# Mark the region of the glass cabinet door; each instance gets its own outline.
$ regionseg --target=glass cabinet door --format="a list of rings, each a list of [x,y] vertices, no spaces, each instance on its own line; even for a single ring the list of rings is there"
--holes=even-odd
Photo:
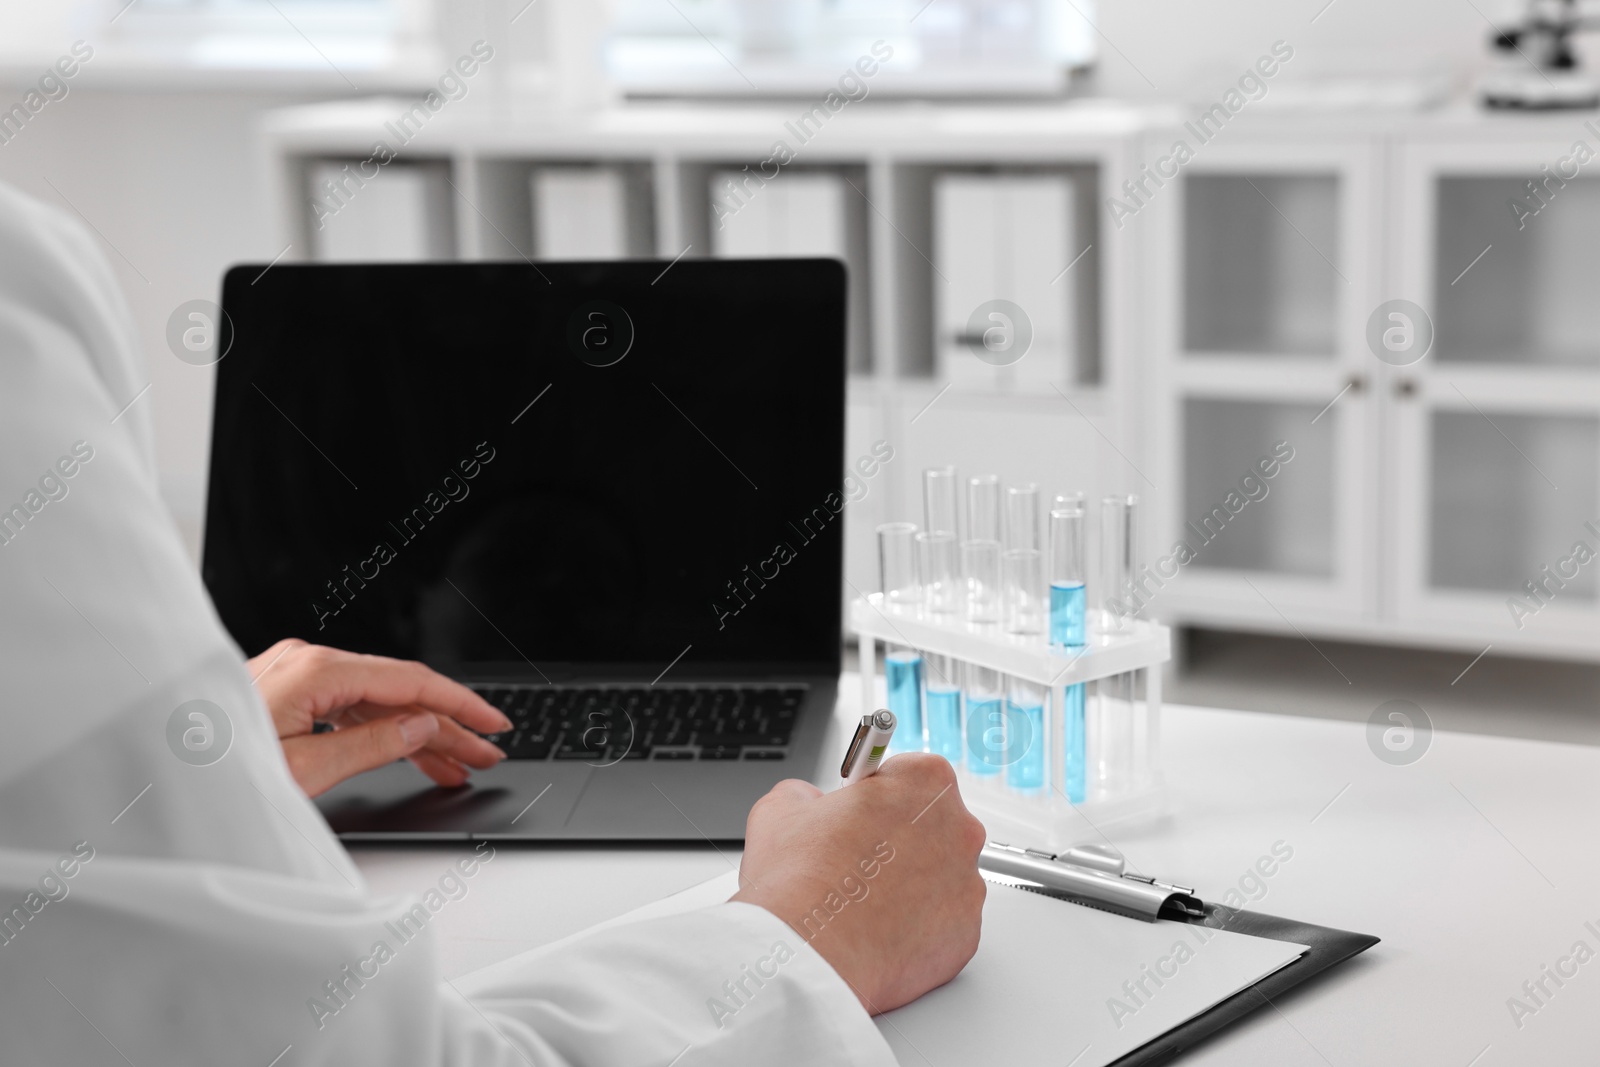
[[[1165,483],[1152,549],[1186,558],[1164,594],[1176,617],[1261,620],[1277,628],[1298,610],[1358,619],[1370,608],[1368,509],[1371,362],[1364,343],[1364,317],[1372,298],[1374,152],[1364,140],[1300,143],[1243,139],[1208,146],[1150,204],[1159,223],[1148,230],[1156,279],[1154,306],[1156,396],[1164,398],[1154,429]]]
[[[1395,549],[1391,572],[1398,618],[1407,623],[1466,633],[1509,647],[1526,643],[1592,655],[1600,632],[1600,463],[1600,189],[1600,177],[1547,180],[1550,164],[1571,151],[1570,139],[1502,144],[1420,145],[1407,149],[1401,171],[1401,276],[1433,319],[1433,350],[1413,364],[1391,368],[1388,382],[1395,476],[1392,514],[1385,530]]]

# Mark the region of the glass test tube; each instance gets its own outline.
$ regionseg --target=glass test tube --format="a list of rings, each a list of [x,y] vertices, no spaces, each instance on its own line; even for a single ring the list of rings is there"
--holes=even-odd
[[[1005,602],[1005,626],[1010,633],[1043,635],[1045,628],[1045,613],[1043,563],[1043,554],[1036,550],[1012,550],[1004,553],[1002,559],[1002,573]]]
[[[1087,507],[1086,500],[1086,494],[1081,490],[1068,493],[1062,493],[1054,495],[1051,507],[1052,511],[1077,507],[1086,511]]]
[[[1085,515],[1080,507],[1066,507],[1050,512],[1050,540],[1051,546],[1049,624],[1051,644],[1070,648],[1084,646],[1086,639],[1086,590],[1084,554]]]
[[[1093,792],[1103,796],[1137,789],[1140,773],[1137,765],[1134,696],[1135,674],[1129,673],[1097,680],[1094,717],[1088,728],[1092,749]],[[1102,501],[1100,560],[1097,600],[1100,605],[1098,624],[1102,633],[1114,634],[1126,631],[1132,613],[1131,594],[1134,570],[1136,496],[1110,496]]]
[[[1008,687],[1008,707],[1006,717],[1005,757],[1007,785],[1014,791],[1029,795],[1043,793],[1046,781],[1045,738],[1044,734],[1046,689],[1043,685],[1012,677]]]
[[[982,777],[998,775],[1004,764],[1005,717],[1003,707],[1003,678],[999,671],[972,664],[965,664],[965,718],[966,766],[970,773]]]
[[[1067,504],[1050,511],[1050,545],[1049,639],[1052,646],[1068,649],[1082,648],[1086,643],[1085,517],[1083,508],[1077,504]],[[1083,803],[1087,798],[1086,780],[1085,683],[1078,683],[1061,689],[1059,722],[1060,779],[1056,785],[1072,804]]]
[[[957,767],[961,766],[963,755],[963,728],[961,679],[958,673],[959,662],[950,657],[936,654],[926,654],[925,659],[927,751],[943,756]]]
[[[1131,595],[1133,591],[1137,498],[1132,496],[1108,496],[1102,501],[1101,510],[1098,582],[1096,586],[1097,612],[1097,628],[1104,633],[1120,633],[1134,613]]]
[[[963,738],[961,680],[958,673],[959,663],[948,656],[927,653],[924,658],[926,749],[944,757],[958,767],[962,764]],[[961,608],[963,597],[957,537],[954,531],[920,532],[916,537],[919,565],[927,611],[936,618],[952,619]],[[954,519],[955,488],[952,468],[947,483],[950,521]],[[930,477],[941,472],[928,471]],[[930,516],[936,510],[930,506]],[[929,500],[935,498],[930,490]]]
[[[966,589],[966,618],[975,623],[996,623],[1000,621],[1002,605],[1001,582],[1001,544],[993,539],[962,542],[960,547],[961,563]]]
[[[938,617],[952,616],[960,610],[963,597],[959,549],[954,532],[920,532],[915,536],[919,570],[927,612]]]
[[[972,477],[967,485],[967,540],[1001,542],[1001,484],[998,476],[991,474]]]
[[[924,471],[924,529],[929,533],[947,533],[959,541],[958,513],[958,484],[956,468],[948,466],[939,468],[931,468]]]
[[[1041,550],[1040,535],[1040,506],[1041,494],[1037,485],[1030,483],[1025,485],[1008,487],[1006,491],[1006,512],[1005,545],[1008,550]]]
[[[898,729],[891,744],[897,751],[919,751],[925,747],[922,708],[922,685],[923,661],[919,651],[891,644],[884,653],[888,706],[898,720]],[[922,597],[915,551],[916,525],[911,523],[888,523],[878,526],[880,577],[885,609],[890,612],[920,610]]]

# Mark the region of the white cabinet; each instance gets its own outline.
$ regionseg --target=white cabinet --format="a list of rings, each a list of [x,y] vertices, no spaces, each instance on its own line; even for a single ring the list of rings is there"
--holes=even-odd
[[[1077,365],[1075,289],[1057,284],[1081,246],[1076,230],[1075,186],[1070,176],[1020,173],[1001,174],[949,172],[935,178],[933,192],[933,256],[941,284],[934,286],[937,375],[963,389],[1043,392],[1070,385]],[[1008,351],[1026,342],[1026,352],[1014,360]]]
[[[441,123],[430,156],[390,165],[402,201],[385,206],[372,183],[335,222],[406,244],[398,253],[498,259],[573,252],[661,256],[840,254],[850,268],[850,457],[885,439],[897,452],[847,519],[847,576],[862,591],[875,580],[874,524],[919,517],[919,470],[945,463],[1057,489],[1139,494],[1144,501],[1140,597],[1149,615],[1173,622],[1434,646],[1600,659],[1600,558],[1600,472],[1600,124],[1569,116],[1487,116],[1467,110],[1408,115],[1240,116],[1157,182],[1181,131],[1160,115],[1086,103],[1057,107],[851,107],[780,168],[770,162],[788,116],[782,109],[651,106],[505,128]],[[385,107],[349,104],[289,111],[270,123],[293,258],[334,247],[312,227],[313,172],[326,162],[364,159]],[[1033,349],[1014,366],[985,364],[966,343],[991,299],[1021,305],[1034,327]]]
[[[1212,621],[1258,621],[1275,628],[1311,616],[1354,624],[1373,614],[1372,473],[1375,421],[1368,384],[1375,363],[1364,342],[1364,325],[1376,291],[1375,213],[1378,152],[1363,139],[1212,143],[1174,180],[1154,191],[1128,229],[1141,230],[1149,243],[1151,336],[1156,483],[1153,529],[1145,544],[1153,570],[1144,595],[1154,616]]]
[[[1581,561],[1600,546],[1600,398],[1600,167],[1562,180],[1557,164],[1572,153],[1572,136],[1542,139],[1500,138],[1495,143],[1427,141],[1406,145],[1396,164],[1398,289],[1429,311],[1435,328],[1433,350],[1417,363],[1391,370],[1388,394],[1392,436],[1393,504],[1384,533],[1396,551],[1391,572],[1395,617],[1404,625],[1455,633],[1504,648],[1539,648],[1590,657],[1600,654],[1600,560]]]

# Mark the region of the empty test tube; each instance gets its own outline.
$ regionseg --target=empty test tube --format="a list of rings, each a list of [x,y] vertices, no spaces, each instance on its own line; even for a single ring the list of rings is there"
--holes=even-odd
[[[1005,495],[1006,501],[1005,547],[1009,550],[1040,550],[1040,508],[1041,492],[1036,484],[1029,483],[1024,485],[1007,487]]]
[[[918,533],[915,538],[917,550],[918,566],[926,610],[935,617],[950,618],[960,611],[963,599],[959,550],[955,533],[941,531]]]
[[[1005,552],[1002,558],[1002,574],[1005,602],[1005,626],[1010,633],[1044,635],[1046,614],[1044,595],[1043,554],[1036,550],[1014,550]]]
[[[924,529],[931,534],[947,533],[959,541],[958,510],[958,481],[956,468],[948,467],[930,468],[924,471]]]
[[[1001,484],[998,476],[992,474],[972,477],[967,485],[967,540],[1001,542]]]
[[[989,624],[1000,622],[1002,606],[1001,565],[1001,544],[995,540],[964,541],[960,547],[962,569],[966,592],[966,617],[969,622]]]
[[[1133,588],[1137,499],[1133,496],[1108,496],[1102,502],[1101,511],[1098,582],[1096,586],[1097,612],[1097,628],[1104,633],[1120,633],[1135,612],[1131,596]]]
[[[1135,741],[1140,728],[1135,719],[1135,675],[1130,673],[1101,679],[1096,683],[1095,706],[1088,732],[1092,746],[1091,763],[1094,793],[1104,796],[1136,789],[1146,773],[1140,767]],[[1109,496],[1102,501],[1099,581],[1096,594],[1100,607],[1098,623],[1103,633],[1118,634],[1127,632],[1134,610],[1131,597],[1135,567],[1137,498],[1132,496]]]

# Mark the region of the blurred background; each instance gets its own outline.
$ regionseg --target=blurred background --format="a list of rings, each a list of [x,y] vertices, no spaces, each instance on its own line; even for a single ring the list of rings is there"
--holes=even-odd
[[[0,13],[0,179],[80,217],[98,236],[128,295],[150,366],[163,493],[192,548],[201,536],[214,370],[187,362],[168,339],[186,302],[216,297],[226,267],[287,261],[813,255],[839,256],[851,267],[850,457],[887,440],[895,454],[847,511],[848,578],[875,589],[874,525],[920,517],[919,472],[939,463],[1057,491],[1140,496],[1144,613],[1183,628],[1169,700],[1360,719],[1395,696],[1425,703],[1436,727],[1600,742],[1600,300],[1600,130],[1590,58],[1600,52],[1580,4],[1488,0],[263,0],[38,0]],[[993,298],[1024,309],[1032,336],[1024,357],[999,366],[972,357],[973,315]]]

